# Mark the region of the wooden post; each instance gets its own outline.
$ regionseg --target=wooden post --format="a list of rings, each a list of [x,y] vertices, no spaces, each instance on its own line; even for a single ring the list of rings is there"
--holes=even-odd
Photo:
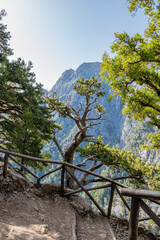
[[[40,178],[37,178],[37,182],[36,187],[39,188],[40,186]]]
[[[20,170],[23,174],[24,168],[23,169],[24,160],[26,159],[22,158],[21,161],[21,162],[22,165]]]
[[[65,171],[65,167],[63,164],[61,174],[61,197],[65,196],[64,195],[64,179]]]
[[[127,239],[132,240],[137,240],[138,238],[138,223],[139,213],[140,203],[139,198],[133,197],[132,196],[131,207],[130,217],[129,226],[129,238]]]
[[[5,179],[7,176],[7,170],[8,160],[9,154],[6,153],[4,159],[4,163],[3,176]]]
[[[115,188],[115,184],[113,182],[111,185],[111,190],[109,203],[108,208],[107,217],[110,218],[111,214],[113,200]]]

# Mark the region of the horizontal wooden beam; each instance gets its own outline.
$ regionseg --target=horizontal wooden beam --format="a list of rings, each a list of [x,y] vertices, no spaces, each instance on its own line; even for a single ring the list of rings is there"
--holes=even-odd
[[[22,158],[33,161],[48,163],[58,164],[62,164],[63,166],[63,162],[61,161],[55,161],[47,159],[43,159],[30,156],[26,155],[13,152],[8,151],[6,150],[0,149],[0,152],[9,154],[10,155]]]
[[[151,198],[155,199],[159,199],[160,201],[160,191],[145,190],[139,189],[123,189],[125,188],[121,189],[120,191],[123,196],[134,197],[142,198],[147,199]]]
[[[88,191],[91,191],[106,188],[104,189],[111,187],[112,184],[110,182],[110,184],[99,186],[85,189]],[[81,189],[76,190],[65,194],[63,195],[66,196],[67,196],[75,194],[84,191]]]
[[[38,178],[41,179],[59,170],[62,169],[62,166],[59,167],[48,172],[40,177]]]
[[[146,217],[146,218],[139,219],[139,222],[146,221],[150,220],[151,218],[150,217]],[[157,217],[160,217],[160,214],[158,214]]]
[[[61,161],[57,161],[42,159],[38,158],[25,155],[13,152],[11,152],[7,150],[0,149],[0,152],[10,154],[8,155],[12,155],[14,156],[23,158],[33,161],[42,162],[46,163],[59,164],[70,167],[75,169],[89,174],[93,176],[95,176],[101,179],[104,179],[105,181],[109,181],[109,182],[117,184],[119,186],[124,188],[128,188],[127,186],[118,182],[111,178],[102,176],[93,172],[84,169],[71,164],[67,162]]]
[[[154,199],[149,198],[149,200],[159,205],[160,205],[160,200]]]
[[[15,159],[13,156],[9,155],[9,158],[14,162],[21,167],[23,167],[23,169],[24,169],[30,174],[37,179],[38,179],[38,176],[36,175],[26,167]]]
[[[99,174],[97,174],[88,170],[86,170],[71,164],[67,162],[62,163],[66,166],[76,169],[89,174],[93,176],[95,176],[99,178],[103,179],[109,182],[114,183],[121,187],[125,188],[129,188],[127,186],[116,181],[111,178],[102,176]]]

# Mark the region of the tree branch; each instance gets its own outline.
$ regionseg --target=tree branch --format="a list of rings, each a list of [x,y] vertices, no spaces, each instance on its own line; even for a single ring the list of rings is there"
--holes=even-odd
[[[75,166],[82,167],[80,166],[85,166],[85,163],[90,160],[93,160],[94,156],[90,156],[87,158],[81,163]]]
[[[85,120],[88,121],[93,121],[100,120],[101,119],[102,121],[101,117],[103,116],[99,115],[99,117],[95,118],[90,118]],[[103,118],[103,120],[104,120],[104,119]]]
[[[94,160],[94,162],[91,168],[87,169],[92,172],[97,169],[101,167],[102,165],[103,167],[103,163],[98,164],[97,166],[96,162],[97,164],[97,160]],[[86,179],[88,175],[89,174],[84,172],[81,177],[80,180],[80,181],[83,186],[86,185]],[[75,185],[75,189],[79,188],[79,186],[77,185]]]
[[[64,154],[60,145],[58,142],[57,138],[56,137],[56,133],[54,133],[52,140],[53,140],[57,147],[60,154],[61,154],[62,158],[64,158]]]

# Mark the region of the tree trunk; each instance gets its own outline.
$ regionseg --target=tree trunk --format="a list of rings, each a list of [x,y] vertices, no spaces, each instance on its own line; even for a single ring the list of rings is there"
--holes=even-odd
[[[64,161],[68,163],[73,164],[73,158],[75,150],[73,142],[66,151],[64,157]],[[66,175],[66,184],[65,184],[67,188],[74,189],[74,180],[67,172]],[[74,175],[74,171],[76,171],[72,168],[70,168],[70,172]]]
[[[69,146],[66,150],[64,156],[64,161],[68,163],[73,164],[73,160],[74,154],[76,149],[85,138],[86,137],[85,133],[81,133],[77,139],[73,140]],[[66,174],[66,187],[73,189],[74,189],[74,180],[67,172]],[[75,169],[71,168],[73,169],[70,168],[70,172],[74,175]]]

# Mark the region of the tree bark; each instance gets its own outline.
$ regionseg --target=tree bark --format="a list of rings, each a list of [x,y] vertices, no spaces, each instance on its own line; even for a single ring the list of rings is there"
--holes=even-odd
[[[68,163],[73,164],[73,160],[74,154],[76,150],[76,149],[85,138],[86,137],[85,133],[80,133],[78,137],[74,139],[66,150],[64,156],[64,161]],[[66,173],[66,187],[73,189],[74,189],[74,179],[70,177],[70,175]],[[71,172],[74,176],[75,169],[70,169]]]

